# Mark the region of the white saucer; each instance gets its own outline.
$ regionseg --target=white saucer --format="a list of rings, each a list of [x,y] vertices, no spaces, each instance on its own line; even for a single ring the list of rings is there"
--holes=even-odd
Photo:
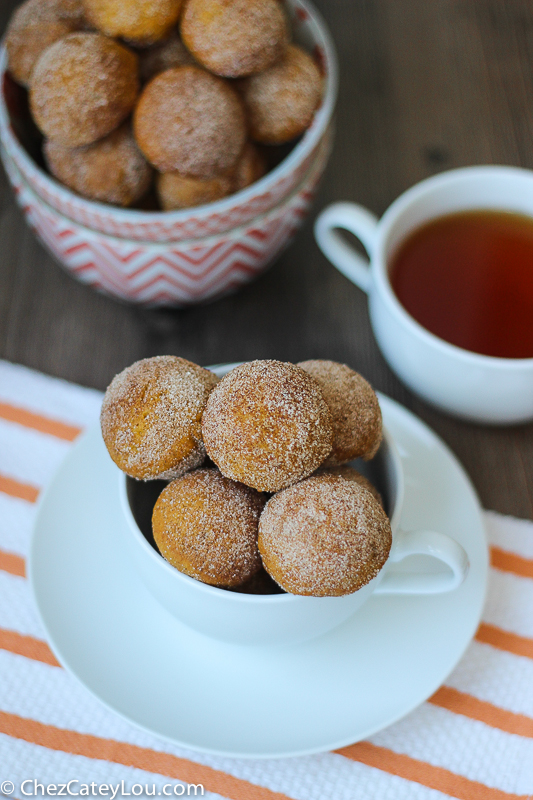
[[[396,440],[406,469],[406,494],[401,528],[428,528],[446,533],[459,540],[469,555],[471,568],[465,583],[453,593],[438,596],[375,596],[349,621],[327,635],[298,646],[265,648],[229,645],[198,635],[176,621],[148,594],[120,553],[120,527],[124,525],[117,493],[116,468],[108,456],[97,427],[87,433],[72,450],[40,504],[31,551],[30,576],[36,600],[51,646],[59,661],[102,702],[138,726],[181,745],[207,752],[239,757],[278,757],[300,755],[334,749],[365,738],[407,714],[436,690],[457,663],[474,634],[482,612],[488,572],[488,554],[480,505],[467,477],[450,451],[424,424],[392,400],[380,396],[385,424]]]

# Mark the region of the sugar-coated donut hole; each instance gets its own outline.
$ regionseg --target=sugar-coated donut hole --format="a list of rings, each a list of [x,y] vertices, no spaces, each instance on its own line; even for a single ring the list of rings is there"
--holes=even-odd
[[[178,20],[182,6],[182,0],[84,0],[87,16],[90,22],[103,33],[111,37],[118,37],[139,45],[148,45],[161,40],[169,33]]]
[[[201,435],[201,417],[210,392],[218,380],[213,373],[182,358],[171,356],[159,356],[136,362],[114,378],[105,394],[101,414],[102,434],[110,456],[124,473],[141,480],[173,479],[202,464],[205,459],[205,450]]]
[[[8,56],[8,67],[13,77],[23,86],[29,86],[34,65],[40,56],[49,46],[69,33],[82,29],[84,25],[83,9],[81,0],[27,0],[14,11],[7,28],[5,44]]]
[[[241,80],[239,84],[247,113],[251,138],[260,143],[268,145],[279,145],[290,141],[300,135],[309,127],[322,96],[322,77],[315,61],[307,52],[297,45],[290,45],[285,56],[265,71]]]
[[[152,522],[154,540],[161,554],[175,568],[193,578],[212,585],[227,588],[241,585],[258,573],[262,565],[257,545],[257,534],[259,517],[266,498],[254,490],[226,478],[216,469],[200,469],[188,473],[168,485],[159,496],[154,508]]]
[[[153,535],[152,524],[153,510],[156,502],[162,491],[168,486],[168,482],[155,480],[143,482],[125,476],[127,501],[134,520],[141,533],[147,542],[155,551],[160,553]],[[230,587],[217,587],[222,591],[229,591],[246,594],[262,595],[283,593],[283,591],[262,567],[250,578],[242,584]]]
[[[161,172],[177,171],[184,175],[205,180],[221,175],[234,168],[243,150],[246,139],[246,122],[243,106],[237,94],[228,83],[197,66],[185,66],[167,70],[150,81],[143,91],[134,113],[134,131],[138,144],[148,160]]]
[[[244,149],[233,172],[233,192],[239,191],[254,183],[262,177],[267,172],[267,166],[265,156],[252,142],[248,141],[245,145]]]
[[[184,175],[178,172],[168,172],[158,174],[156,183],[158,196],[161,206],[165,210],[179,209],[198,206],[218,200],[231,193],[233,186],[232,176],[224,175],[205,180]]]
[[[140,199],[147,191],[151,184],[153,171],[142,155],[133,137],[129,123],[125,123],[107,136],[92,144],[77,148],[68,148],[50,140],[46,141],[43,147],[44,156],[51,173],[74,191],[85,197],[104,202],[126,207]]]
[[[286,14],[278,0],[234,0],[230,3],[225,0],[186,0],[180,23],[181,33],[185,44],[198,61],[214,73],[225,77],[236,78],[261,72],[283,57],[287,49],[290,36]]]
[[[264,157],[253,143],[247,142],[241,156],[234,169],[222,175],[209,179],[204,180],[184,175],[178,172],[160,173],[157,177],[156,184],[159,200],[163,209],[168,210],[192,207],[216,201],[248,186],[260,178],[266,170],[266,165]]]
[[[315,596],[340,596],[353,593],[376,577],[388,558],[392,542],[390,522],[381,505],[369,491],[357,483],[339,476],[323,474],[313,476],[274,495],[268,502],[260,518],[258,546],[266,570],[283,589],[293,594]]]
[[[30,90],[30,106],[35,122],[46,137],[68,147],[76,147],[90,144],[107,135],[117,128],[133,109],[139,93],[138,62],[137,56],[127,48],[98,33],[72,33],[57,41],[44,51],[33,69]]]
[[[313,377],[320,387],[331,414],[334,434],[332,450],[324,466],[335,466],[360,457],[367,459],[373,457],[378,450],[382,437],[382,417],[378,399],[370,384],[359,374],[346,365],[331,361],[318,359],[302,362],[298,364]]]
[[[223,378],[209,397],[202,421],[202,432],[207,453],[224,475],[262,491],[273,492],[278,491],[308,476],[322,464],[331,451],[332,437],[331,417],[318,385],[304,370],[293,364],[272,360],[247,362],[234,369]]]

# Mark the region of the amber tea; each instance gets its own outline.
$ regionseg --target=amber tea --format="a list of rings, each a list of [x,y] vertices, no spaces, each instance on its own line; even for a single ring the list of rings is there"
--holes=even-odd
[[[432,220],[411,233],[402,243],[392,259],[390,277],[393,289],[404,308],[427,330],[454,345],[483,355],[507,358],[533,358],[533,219],[521,214],[480,210],[455,213]]]

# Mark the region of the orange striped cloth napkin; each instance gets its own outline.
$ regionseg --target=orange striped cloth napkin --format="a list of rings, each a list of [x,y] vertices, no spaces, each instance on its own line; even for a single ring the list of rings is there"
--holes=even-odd
[[[81,430],[98,417],[101,394],[0,361],[0,790],[22,800],[21,783],[34,778],[45,786],[74,779],[82,783],[164,786],[192,783],[205,786],[205,797],[233,800],[325,800],[436,800],[450,796],[462,800],[515,800],[533,796],[533,523],[486,513],[486,521],[492,547],[492,568],[488,601],[477,636],[444,687],[404,719],[366,741],[323,755],[280,760],[241,760],[205,755],[175,746],[135,728],[105,708],[58,665],[46,643],[24,573],[37,499]]]

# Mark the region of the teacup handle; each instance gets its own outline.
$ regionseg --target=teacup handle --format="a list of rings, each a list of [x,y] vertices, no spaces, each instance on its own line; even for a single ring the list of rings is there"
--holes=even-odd
[[[399,530],[397,534],[384,576],[376,588],[374,594],[434,594],[448,592],[458,588],[465,579],[469,568],[468,556],[462,546],[445,534],[431,531],[420,531],[406,532]],[[395,571],[392,565],[401,561],[411,555],[426,555],[434,557],[445,564],[449,569],[433,573],[415,573]]]
[[[369,293],[371,285],[371,277],[369,261],[361,256],[341,237],[336,229],[342,228],[352,233],[360,240],[370,257],[372,257],[377,235],[378,218],[362,206],[352,203],[344,202],[330,205],[317,218],[314,229],[317,243],[324,254],[338,270],[365,292]]]

